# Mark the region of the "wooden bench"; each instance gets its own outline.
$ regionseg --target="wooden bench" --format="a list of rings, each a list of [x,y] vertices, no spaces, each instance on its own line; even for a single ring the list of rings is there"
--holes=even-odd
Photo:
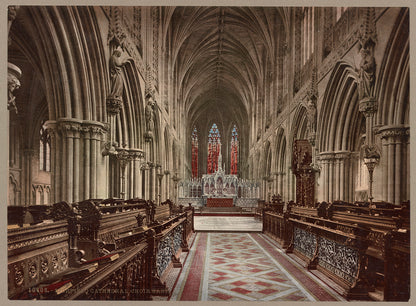
[[[265,201],[263,200],[258,200],[258,204],[255,210],[255,218],[261,220],[262,220],[263,214],[263,210],[265,206]]]
[[[171,214],[171,206],[167,203],[156,206],[153,202],[149,201],[149,205],[151,206],[152,225],[154,224],[158,224],[170,218]]]

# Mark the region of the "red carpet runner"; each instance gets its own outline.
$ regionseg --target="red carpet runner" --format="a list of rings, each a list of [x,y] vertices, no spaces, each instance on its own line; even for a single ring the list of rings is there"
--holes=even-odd
[[[293,264],[286,256],[281,254],[275,244],[271,242],[261,234],[251,233],[197,233],[197,236],[177,283],[169,300],[196,301],[305,301],[336,301],[342,299],[331,293],[329,289],[323,287],[312,278],[310,272]]]

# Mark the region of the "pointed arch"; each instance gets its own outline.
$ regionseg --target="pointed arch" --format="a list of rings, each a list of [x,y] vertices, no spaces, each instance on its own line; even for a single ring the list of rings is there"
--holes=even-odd
[[[382,68],[377,79],[376,88],[377,96],[379,100],[379,110],[377,114],[377,125],[396,125],[409,124],[409,89],[410,64],[409,59],[409,8],[402,8],[396,22],[388,42],[387,47],[381,65]]]
[[[324,94],[321,110],[318,117],[318,132],[320,136],[319,143],[319,152],[326,152],[355,150],[356,140],[360,132],[363,117],[359,111],[359,107],[357,85],[357,75],[353,67],[345,62],[338,62],[335,67],[331,75],[330,80]]]

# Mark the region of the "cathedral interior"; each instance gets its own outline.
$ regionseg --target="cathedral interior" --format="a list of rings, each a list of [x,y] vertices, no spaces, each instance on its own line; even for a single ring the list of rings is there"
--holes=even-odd
[[[8,6],[8,103],[7,240],[8,250],[7,283],[9,300],[132,300],[177,301],[408,301],[410,297],[410,234],[409,7],[118,6]]]

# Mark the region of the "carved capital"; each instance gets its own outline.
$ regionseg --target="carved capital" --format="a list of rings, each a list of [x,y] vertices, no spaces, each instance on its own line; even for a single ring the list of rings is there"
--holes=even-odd
[[[335,158],[335,154],[332,152],[322,152],[324,153],[320,153],[320,161],[324,162],[333,161]]]
[[[89,138],[99,140],[103,134],[104,135],[106,133],[106,129],[105,124],[95,121],[83,121],[81,126],[80,131],[84,136],[84,137],[88,139]]]
[[[381,136],[381,139],[384,140],[394,141],[396,140],[403,141],[407,140],[410,135],[410,128],[407,126],[398,125],[400,126],[390,126],[380,127],[378,130],[378,134],[382,135]]]
[[[52,141],[56,138],[57,126],[57,122],[55,121],[49,120],[45,122],[45,124],[47,132],[50,136]]]
[[[359,111],[363,113],[367,118],[377,112],[378,108],[378,104],[376,99],[372,97],[368,97],[363,99],[362,99],[359,104]]]
[[[134,158],[132,154],[126,149],[117,148],[117,153],[116,157],[119,162],[122,169],[126,169],[125,168]]]
[[[145,156],[145,152],[143,150],[137,149],[129,149],[129,153],[133,160],[143,159]]]
[[[72,120],[68,120],[64,119],[62,120],[58,120],[58,130],[61,132],[64,137],[77,138],[79,137],[79,133],[81,132],[81,125],[82,121]]]
[[[337,159],[341,160],[345,160],[351,157],[349,156],[351,155],[350,152],[335,152],[334,158]]]
[[[109,96],[106,101],[107,111],[109,115],[115,115],[119,114],[120,111],[123,106],[123,101],[118,97]]]

